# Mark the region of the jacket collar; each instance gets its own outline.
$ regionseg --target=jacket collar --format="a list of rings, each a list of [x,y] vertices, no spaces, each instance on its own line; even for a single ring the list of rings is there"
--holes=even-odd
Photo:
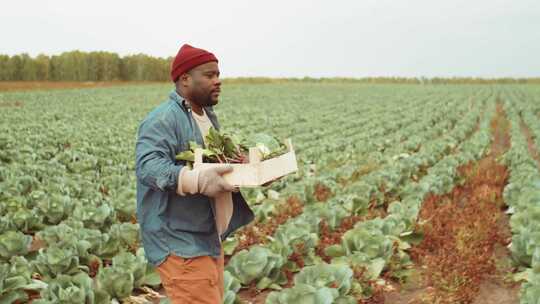
[[[191,109],[191,106],[188,101],[187,103],[186,101],[182,96],[178,94],[174,88],[170,93],[169,95],[170,99],[171,99],[178,103],[184,110]]]

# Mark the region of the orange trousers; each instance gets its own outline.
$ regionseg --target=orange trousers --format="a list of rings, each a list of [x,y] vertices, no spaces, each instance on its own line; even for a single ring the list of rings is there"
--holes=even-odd
[[[202,256],[191,258],[183,258],[172,254],[168,256],[164,262],[160,264],[157,268],[167,295],[172,304],[188,303],[217,304],[221,304],[223,300],[224,288],[223,276],[224,272],[224,265],[223,250],[221,250],[221,254],[218,259],[208,256]]]

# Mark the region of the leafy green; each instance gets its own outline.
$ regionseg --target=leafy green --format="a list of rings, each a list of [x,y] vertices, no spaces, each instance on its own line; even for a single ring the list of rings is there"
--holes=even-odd
[[[237,246],[238,246],[239,242],[235,237],[228,237],[228,238],[222,241],[223,250],[225,255],[229,255],[233,254],[234,251]]]
[[[35,261],[32,262],[34,266],[40,274],[46,278],[54,278],[61,274],[74,275],[81,271],[88,271],[88,267],[79,264],[79,256],[85,254],[85,250],[89,244],[82,242],[77,245],[73,245],[61,247],[57,245],[52,245],[46,248],[40,249]]]
[[[23,255],[27,254],[29,249],[32,242],[32,237],[17,231],[8,231],[0,235],[0,260],[5,260],[9,259],[13,256],[18,255]]]
[[[42,221],[42,217],[36,209],[29,209],[23,206],[21,206],[11,211],[5,216],[8,217],[9,226],[18,230],[28,233],[41,229],[43,226]]]
[[[10,265],[6,264],[0,264],[0,303],[12,303],[18,301],[26,301],[28,298],[27,294],[24,292],[24,288],[29,282],[30,278],[16,274],[10,273]]]
[[[73,207],[73,203],[68,196],[58,195],[53,195],[49,198],[44,198],[37,202],[37,207],[46,220],[51,224],[57,224],[69,215],[72,211]]]
[[[61,275],[49,282],[47,288],[41,292],[41,299],[35,301],[32,303],[43,304],[50,304],[57,303],[68,304],[91,303],[96,303],[92,283],[92,279],[85,273],[79,273],[73,276]]]
[[[295,284],[305,284],[320,288],[324,287],[335,288],[337,289],[340,295],[345,295],[350,291],[353,273],[351,269],[346,265],[322,264],[310,266],[305,267],[294,277]]]
[[[261,154],[263,159],[267,159],[275,157],[280,155],[286,152],[286,146],[279,141],[274,137],[267,134],[261,133],[257,133],[247,138],[247,139],[244,143],[245,146],[258,148],[258,149]]]
[[[121,252],[112,259],[112,266],[106,267],[100,267],[96,281],[96,287],[100,296],[109,296],[113,298],[120,299],[126,298],[132,293],[133,289],[144,285],[155,286],[159,286],[161,282],[159,276],[151,265],[148,264],[142,248],[140,248],[135,255],[129,252]]]
[[[134,255],[129,252],[123,252],[115,256],[112,261],[113,267],[118,268],[131,273],[134,279],[134,287],[139,287],[143,285],[147,271],[147,262],[142,247],[137,254],[138,255]]]
[[[278,156],[286,152],[286,146],[282,144],[275,138],[267,134],[259,133],[253,135],[246,140],[232,134],[224,132],[220,132],[213,128],[210,128],[209,132],[205,139],[207,144],[203,151],[203,161],[213,163],[246,163],[248,160],[247,156],[249,152],[249,147],[257,147],[262,156],[263,160]],[[186,161],[189,165],[194,162],[194,157],[195,149],[202,148],[194,142],[189,142],[189,149],[181,152],[176,155],[176,160]]]
[[[361,226],[346,232],[343,236],[342,245],[346,254],[349,255],[357,252],[361,252],[365,254],[370,258],[374,258],[381,257],[386,260],[392,255],[393,249],[392,241],[389,237],[384,235],[380,230],[370,229]]]
[[[279,226],[275,233],[275,242],[279,244],[275,248],[274,252],[280,252],[281,256],[287,257],[293,253],[296,249],[297,253],[304,255],[313,250],[317,246],[319,239],[317,234],[313,232],[310,224],[306,222],[293,222],[291,221]]]
[[[122,189],[122,191],[112,198],[111,203],[112,206],[122,220],[123,221],[129,221],[133,216],[136,212],[136,193],[135,189]]]
[[[74,209],[73,218],[82,222],[83,222],[85,227],[90,228],[98,228],[102,227],[104,223],[108,222],[111,218],[113,214],[113,209],[107,204],[100,205],[102,206],[88,205],[80,206]]]
[[[304,267],[294,278],[295,286],[292,288],[285,289],[279,292],[271,292],[266,301],[267,304],[304,303],[323,304],[329,303],[357,303],[353,297],[348,295],[351,288],[353,272],[347,265],[318,264],[317,265]]]
[[[242,250],[233,256],[226,267],[227,272],[228,271],[240,281],[243,285],[247,285],[254,281],[257,281],[259,289],[263,289],[268,287],[274,283],[278,284],[283,283],[286,279],[281,271],[281,268],[284,264],[285,260],[281,255],[273,253],[272,251],[265,247],[259,246],[254,246],[246,250]]]
[[[40,281],[31,279],[32,270],[27,260],[24,257],[16,256],[10,259],[10,264],[0,264],[0,303],[13,303],[19,301],[23,302],[28,300],[28,296],[25,290],[32,291],[38,291],[46,287],[46,284]]]
[[[236,294],[241,287],[241,285],[237,278],[236,278],[228,271],[224,271],[224,297],[223,304],[231,304],[235,303],[236,298]]]
[[[265,303],[268,304],[293,304],[297,303],[306,304],[333,304],[338,296],[338,291],[334,289],[325,287],[321,288],[305,284],[297,284],[292,288],[284,290],[280,292],[273,291],[268,296]]]
[[[133,273],[131,271],[123,269],[119,267],[105,267],[99,269],[96,281],[96,286],[97,290],[104,292],[114,298],[121,299],[128,297],[132,293],[134,286],[134,281],[135,281]]]
[[[108,233],[112,239],[120,240],[120,246],[127,248],[136,248],[139,241],[139,225],[126,222],[118,224],[113,224],[110,228]]]

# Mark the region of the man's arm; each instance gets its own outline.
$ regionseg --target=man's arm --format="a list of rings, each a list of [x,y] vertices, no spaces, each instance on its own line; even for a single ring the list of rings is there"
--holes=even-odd
[[[142,123],[139,129],[136,147],[136,174],[141,183],[155,190],[164,191],[176,191],[178,182],[179,173],[183,166],[181,165],[176,165],[174,161],[171,157],[174,153],[178,141],[176,137],[174,126],[159,118],[153,118]]]
[[[155,190],[164,191],[175,191],[178,195],[183,195],[200,193],[209,197],[213,197],[225,191],[233,191],[236,189],[227,183],[220,175],[233,171],[232,166],[222,166],[209,168],[201,170],[193,169],[191,170],[184,166],[175,164],[171,156],[176,151],[175,146],[178,140],[175,133],[174,124],[168,123],[159,119],[151,119],[141,124],[136,145],[136,174],[141,183]]]

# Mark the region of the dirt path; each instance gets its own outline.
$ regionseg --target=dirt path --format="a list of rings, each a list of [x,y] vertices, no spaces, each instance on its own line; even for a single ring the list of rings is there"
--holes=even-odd
[[[271,291],[269,290],[257,291],[254,289],[241,289],[237,294],[238,297],[243,304],[264,304],[268,295]]]
[[[509,124],[500,102],[491,124],[493,138],[489,154],[478,162],[470,163],[459,168],[458,172],[465,182],[445,195],[430,195],[425,199],[418,219],[426,223],[418,227],[424,234],[423,242],[411,249],[411,256],[415,264],[415,277],[411,278],[409,284],[395,285],[396,291],[385,294],[385,303],[464,303],[481,304],[485,303],[502,304],[519,303],[518,292],[520,287],[511,283],[508,276],[513,271],[510,261],[510,254],[507,246],[512,238],[502,196],[510,171],[504,166],[497,163],[496,159],[510,147]]]
[[[62,89],[95,88],[99,88],[115,86],[132,85],[166,84],[166,82],[155,82],[133,81],[63,81],[0,81],[0,92],[30,91],[33,90],[53,90]]]

